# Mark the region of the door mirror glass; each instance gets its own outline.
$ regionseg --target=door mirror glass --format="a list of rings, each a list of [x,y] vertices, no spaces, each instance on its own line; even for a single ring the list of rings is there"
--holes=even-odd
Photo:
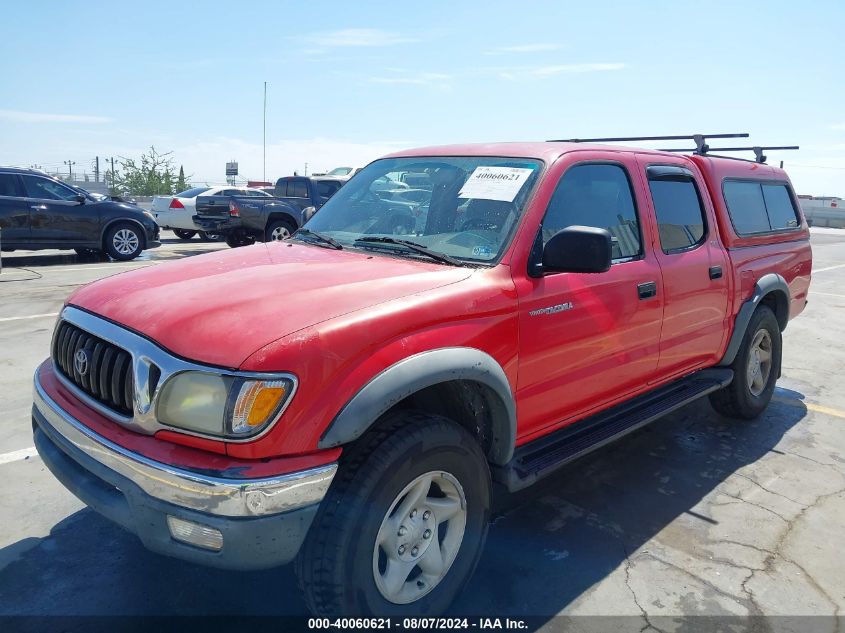
[[[546,243],[543,249],[542,262],[544,273],[565,272],[600,273],[610,269],[612,254],[612,240],[609,231],[601,228],[582,226],[570,226],[555,233]]]

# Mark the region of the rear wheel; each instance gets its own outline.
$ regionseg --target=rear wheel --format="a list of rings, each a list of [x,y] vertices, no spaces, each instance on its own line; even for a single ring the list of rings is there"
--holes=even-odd
[[[255,237],[242,232],[234,232],[226,234],[225,239],[226,243],[229,247],[233,248],[251,245],[255,242]]]
[[[470,578],[478,562],[487,533],[490,502],[490,475],[486,459],[474,438],[466,430],[446,418],[418,412],[399,412],[389,415],[344,453],[338,474],[321,506],[295,567],[308,607],[318,615],[396,615],[413,613],[435,615],[445,611]]]
[[[760,305],[752,316],[735,359],[731,366],[734,372],[734,379],[730,385],[710,395],[710,401],[716,411],[727,417],[750,419],[758,417],[768,405],[772,396],[780,369],[782,352],[782,341],[780,327],[776,317],[768,306]]]
[[[111,258],[121,261],[127,261],[135,258],[142,253],[144,245],[144,239],[137,225],[127,222],[119,222],[111,227],[107,232],[104,241],[104,246],[105,250]]]
[[[280,241],[288,238],[297,230],[293,223],[287,220],[274,220],[267,227],[265,235],[265,241]]]
[[[179,239],[184,240],[189,240],[193,238],[197,233],[197,231],[181,229],[174,229],[173,232]]]
[[[223,235],[214,233],[210,233],[202,231],[199,231],[199,236],[201,240],[206,241],[219,241],[223,239]]]

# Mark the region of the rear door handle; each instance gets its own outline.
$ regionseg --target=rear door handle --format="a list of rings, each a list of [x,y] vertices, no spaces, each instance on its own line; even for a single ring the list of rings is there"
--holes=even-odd
[[[713,266],[709,268],[709,276],[711,280],[719,279],[723,276],[722,266]]]
[[[657,292],[656,282],[651,281],[638,284],[637,288],[638,290],[638,295],[641,300],[650,298],[656,296]]]
[[[34,210],[46,210],[48,206],[44,205],[31,205],[31,209]]]

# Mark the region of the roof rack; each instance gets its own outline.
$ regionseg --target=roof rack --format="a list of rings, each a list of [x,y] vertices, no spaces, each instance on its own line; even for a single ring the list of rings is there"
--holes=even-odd
[[[753,151],[755,156],[754,162],[761,163],[766,163],[767,157],[763,153],[764,150],[797,150],[801,148],[797,145],[790,146],[763,146],[731,147],[708,148],[707,153],[712,152],[728,152]],[[662,149],[658,151],[675,152],[685,152],[702,153],[692,149],[680,149],[675,148],[671,149]],[[727,158],[734,158],[732,157],[724,157]]]
[[[696,147],[691,149],[683,148],[662,149],[658,151],[677,152],[689,152],[699,155],[706,155],[712,152],[754,151],[755,162],[765,163],[767,157],[763,154],[763,150],[797,150],[800,146],[760,146],[711,148],[707,143],[707,139],[748,138],[749,133],[719,133],[717,134],[703,134],[623,137],[581,138],[551,140],[547,142],[594,143],[617,142],[653,141],[676,140],[692,140]]]
[[[695,142],[696,146],[695,153],[705,154],[710,149],[705,140],[716,138],[722,139],[729,138],[745,138],[749,137],[749,133],[719,133],[717,134],[702,134],[680,135],[618,137],[586,138],[582,139],[577,138],[569,139],[551,140],[547,142],[565,142],[582,143],[589,142],[593,143],[616,142],[645,141],[684,140],[691,140]]]

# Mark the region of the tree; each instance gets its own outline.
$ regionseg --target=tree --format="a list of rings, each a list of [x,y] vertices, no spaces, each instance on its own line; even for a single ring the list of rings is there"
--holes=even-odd
[[[184,171],[181,167],[178,181],[172,162],[172,152],[159,153],[152,145],[148,153],[142,154],[139,160],[124,157],[120,157],[118,161],[119,168],[115,174],[109,174],[113,179],[116,190],[134,195],[148,196],[161,195],[166,195],[174,193],[174,187],[180,192],[179,183],[185,183]]]
[[[184,173],[184,169],[182,165],[180,165],[178,178],[175,184],[175,193],[184,191],[189,188],[189,186]]]

